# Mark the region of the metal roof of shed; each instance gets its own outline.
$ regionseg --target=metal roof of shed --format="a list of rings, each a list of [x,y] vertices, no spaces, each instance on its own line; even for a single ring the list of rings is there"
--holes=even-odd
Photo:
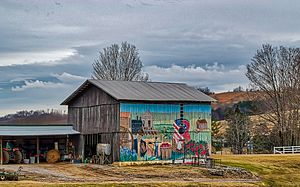
[[[0,125],[0,136],[38,136],[57,135],[65,135],[80,134],[80,132],[74,130],[72,125]]]
[[[65,100],[62,104],[66,105],[72,100],[80,93],[84,91],[87,86],[93,85],[101,89],[105,92],[110,95],[117,100],[122,101],[166,101],[193,102],[212,102],[216,100],[210,97],[198,90],[183,83],[177,83],[155,82],[127,81],[115,81],[101,80],[89,79],[82,84],[78,89]]]

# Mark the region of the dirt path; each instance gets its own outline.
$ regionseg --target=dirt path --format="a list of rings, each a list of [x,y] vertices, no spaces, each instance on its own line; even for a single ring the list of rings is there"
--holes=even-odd
[[[123,167],[102,165],[84,164],[70,164],[60,163],[58,164],[34,164],[22,165],[23,169],[21,174],[25,177],[20,177],[21,181],[35,182],[65,183],[111,183],[147,183],[151,182],[151,183],[194,182],[204,182],[213,183],[232,182],[249,183],[258,182],[259,180],[253,177],[243,178],[243,176],[211,176],[205,168],[177,165],[162,165],[140,166],[129,166]],[[0,168],[11,171],[16,171],[20,165],[2,165]]]

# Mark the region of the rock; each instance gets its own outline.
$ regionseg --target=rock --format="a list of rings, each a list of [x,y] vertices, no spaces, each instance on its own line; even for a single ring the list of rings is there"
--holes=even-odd
[[[218,176],[233,177],[237,178],[235,177],[246,179],[250,179],[257,178],[257,176],[256,176],[250,172],[242,168],[234,167],[228,167],[224,166],[222,167],[216,167],[213,169],[209,169],[210,176],[211,175]]]
[[[210,169],[209,171],[211,175],[220,176],[224,176],[224,170],[220,169]]]

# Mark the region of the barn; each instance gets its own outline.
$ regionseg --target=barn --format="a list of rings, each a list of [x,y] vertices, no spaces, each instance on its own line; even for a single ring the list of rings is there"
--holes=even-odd
[[[138,161],[161,160],[179,159],[194,156],[205,156],[210,153],[211,145],[211,103],[215,100],[194,88],[182,83],[148,82],[126,81],[114,81],[90,79],[86,81],[61,104],[68,105],[68,123],[73,124],[74,129],[80,133],[80,139],[78,147],[78,154],[85,158],[89,158],[96,154],[96,148],[99,143],[110,145],[111,150],[110,161]]]

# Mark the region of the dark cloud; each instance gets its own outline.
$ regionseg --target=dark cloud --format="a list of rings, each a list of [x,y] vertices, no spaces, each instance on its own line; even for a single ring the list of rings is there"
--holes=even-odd
[[[0,3],[0,115],[11,111],[32,108],[59,107],[59,103],[79,85],[84,78],[90,77],[93,62],[101,49],[111,44],[126,41],[136,45],[140,50],[140,54],[145,66],[144,70],[150,74],[152,80],[159,81],[177,81],[199,86],[207,86],[216,91],[226,91],[239,85],[246,86],[248,82],[244,75],[246,65],[259,47],[266,42],[277,45],[300,46],[300,26],[297,21],[300,16],[300,4],[297,0],[277,1],[242,1],[238,0],[220,1],[193,0],[189,1],[122,0],[117,3],[109,1],[84,1],[76,0],[71,2],[63,0],[47,1],[19,1],[5,0]]]

